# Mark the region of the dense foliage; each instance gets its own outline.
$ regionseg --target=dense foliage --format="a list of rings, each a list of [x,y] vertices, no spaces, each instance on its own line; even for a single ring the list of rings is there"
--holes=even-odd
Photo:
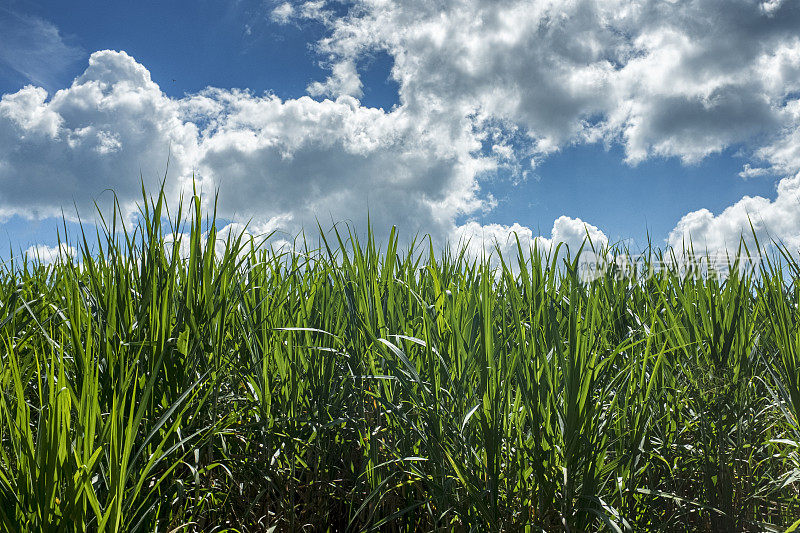
[[[592,281],[578,276],[578,264],[557,253],[519,249],[518,257],[471,258],[464,252],[439,252],[427,241],[399,252],[395,232],[380,250],[371,234],[361,244],[352,233],[330,232],[313,248],[302,242],[287,254],[229,234],[222,243],[212,220],[203,225],[197,200],[186,228],[167,213],[161,199],[145,204],[137,227],[126,230],[114,216],[74,259],[66,255],[48,266],[34,259],[7,261],[0,276],[0,524],[7,531],[289,531],[434,530],[573,531],[785,531],[800,517],[800,268],[789,251],[763,259],[758,269],[724,277],[687,276],[665,268],[647,276],[619,276],[611,269]],[[648,265],[664,259],[653,253]]]

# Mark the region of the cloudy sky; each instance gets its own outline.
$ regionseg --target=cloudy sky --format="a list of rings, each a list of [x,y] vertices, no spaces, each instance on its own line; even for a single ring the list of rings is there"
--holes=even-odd
[[[3,0],[0,7],[0,256],[34,246],[52,253],[62,215],[74,226],[76,209],[86,218],[115,192],[125,210],[134,211],[142,178],[151,188],[163,178],[169,157],[166,186],[172,199],[191,188],[193,178],[205,193],[219,190],[220,213],[226,222],[249,222],[254,231],[280,230],[290,235],[321,222],[348,221],[363,230],[368,214],[380,234],[396,224],[403,234],[429,233],[440,242],[472,236],[505,240],[511,231],[527,239],[575,242],[585,236],[642,247],[648,233],[657,245],[679,244],[690,236],[696,245],[718,250],[735,244],[751,221],[759,234],[800,248],[800,0],[417,0],[112,2]]]

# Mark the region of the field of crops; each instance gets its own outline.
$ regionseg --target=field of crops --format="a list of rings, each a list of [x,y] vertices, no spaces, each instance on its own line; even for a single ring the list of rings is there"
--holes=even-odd
[[[763,256],[757,269],[726,277],[689,276],[664,268],[648,276],[618,276],[611,269],[592,281],[579,276],[578,264],[542,250],[520,249],[516,257],[473,258],[462,251],[444,252],[425,239],[401,250],[395,233],[379,247],[371,234],[359,242],[349,231],[329,232],[312,246],[300,240],[292,253],[275,253],[248,240],[227,236],[223,247],[212,223],[204,224],[196,201],[184,226],[157,200],[144,207],[136,229],[112,222],[84,238],[80,254],[46,265],[19,257],[4,264],[0,279],[0,526],[5,531],[572,531],[787,531],[800,519],[800,269],[790,250]],[[645,264],[658,264],[665,254],[654,253]]]

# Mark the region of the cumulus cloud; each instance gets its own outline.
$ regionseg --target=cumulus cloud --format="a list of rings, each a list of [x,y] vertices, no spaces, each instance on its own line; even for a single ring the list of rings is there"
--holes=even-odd
[[[208,193],[218,187],[223,215],[235,221],[278,222],[289,231],[346,219],[363,228],[367,211],[377,228],[399,225],[405,233],[425,232],[442,239],[477,232],[502,235],[509,227],[458,225],[454,221],[494,207],[493,198],[481,190],[481,177],[498,169],[509,169],[519,181],[545,156],[573,143],[621,144],[631,165],[651,157],[678,157],[688,165],[737,144],[753,157],[742,170],[743,178],[763,174],[792,175],[800,169],[800,35],[800,4],[782,1],[679,2],[614,0],[525,1],[449,0],[433,3],[422,0],[356,0],[345,5],[317,0],[276,4],[270,17],[283,24],[295,19],[317,19],[328,31],[315,47],[330,75],[308,85],[309,98],[285,99],[238,90],[209,89],[180,99],[168,98],[150,78],[146,68],[122,52],[101,51],[92,55],[88,69],[67,88],[51,94],[33,85],[0,100],[0,213],[38,217],[57,214],[66,199],[84,206],[108,185],[130,206],[138,194],[139,169],[151,182],[162,172],[168,146],[172,151],[169,190],[173,196],[194,177]],[[388,111],[363,106],[359,61],[381,51],[393,58],[392,77],[398,84],[399,105]],[[694,228],[699,233],[724,215],[686,215],[672,235]],[[572,238],[570,222],[558,220],[550,239]],[[741,200],[750,207],[768,208],[782,199],[780,189],[776,201]]]
[[[145,68],[123,52],[102,51],[92,54],[88,68],[68,88],[60,90],[51,96],[42,87],[28,86],[15,93],[3,95],[0,101],[0,215],[18,215],[30,218],[61,216],[62,207],[68,217],[74,216],[73,201],[82,213],[93,213],[95,199],[107,202],[111,195],[100,195],[106,188],[112,188],[128,211],[132,210],[140,190],[140,176],[152,189],[160,183],[171,150],[173,180],[167,184],[171,190],[192,177],[190,162],[197,158],[197,125],[181,120],[179,103],[164,96]]]
[[[87,70],[68,87],[49,96],[43,88],[30,86],[0,99],[0,214],[33,217],[60,216],[61,208],[75,202],[81,212],[93,211],[93,203],[104,189],[112,188],[128,213],[140,198],[140,174],[151,189],[161,181],[169,150],[171,154],[167,194],[174,201],[181,190],[186,191],[194,178],[208,196],[218,189],[221,217],[292,232],[345,220],[364,229],[368,213],[377,229],[399,225],[408,234],[423,232],[445,239],[455,227],[454,219],[484,207],[476,177],[494,167],[494,161],[475,153],[480,146],[468,121],[441,124],[398,109],[391,112],[365,107],[350,95],[319,101],[306,97],[284,100],[269,94],[259,96],[246,91],[211,89],[179,99],[168,98],[152,80],[146,68],[124,52],[102,51],[92,54]]]
[[[200,146],[203,155],[197,166],[202,174],[213,177],[221,187],[220,205],[237,209],[236,217],[281,216],[301,227],[314,227],[317,217],[324,226],[333,221],[351,221],[361,228],[368,211],[375,226],[381,228],[399,224],[406,231],[431,232],[441,237],[457,215],[474,211],[480,206],[475,176],[487,163],[471,155],[474,145],[467,131],[443,131],[439,125],[418,120],[402,111],[387,113],[382,110],[362,107],[351,96],[318,102],[307,97],[284,101],[272,96],[260,97],[214,90],[203,93],[185,103],[187,108],[216,109],[219,114],[213,121],[213,131],[205,131]]]
[[[472,256],[480,257],[482,253],[497,250],[506,258],[516,257],[519,243],[524,253],[535,247],[543,253],[551,253],[559,243],[567,246],[564,250],[574,255],[583,245],[585,252],[595,251],[599,252],[607,246],[608,238],[600,229],[577,218],[562,216],[555,220],[549,237],[535,235],[531,229],[516,223],[512,225],[490,224],[482,225],[473,221],[460,226],[456,229],[457,243],[466,245]]]
[[[753,233],[762,245],[768,245],[773,240],[784,245],[793,253],[800,253],[800,173],[794,176],[782,179],[778,184],[776,198],[772,200],[757,196],[753,197],[746,196],[717,215],[703,209],[689,213],[682,218],[669,237],[669,243],[679,251],[691,243],[698,252],[720,253],[727,251],[736,251],[742,238],[747,242],[751,253],[755,253]]]
[[[260,249],[270,249],[276,253],[283,253],[291,251],[298,235],[288,235],[281,232],[280,227],[281,220],[275,219],[259,224],[249,224],[238,222],[232,222],[219,227],[214,236],[214,252],[217,257],[223,257],[228,250],[239,249],[239,258],[243,259],[251,250],[251,246]],[[177,245],[178,258],[185,261],[190,258],[191,246],[191,234],[187,232],[175,232],[164,235],[163,242],[166,255],[171,255]],[[209,231],[205,231],[200,236],[200,245],[205,250],[209,237]]]
[[[780,135],[780,130],[798,124],[786,105],[800,85],[797,64],[800,6],[793,2],[738,0],[727,2],[692,2],[575,0],[567,2],[453,0],[444,2],[356,0],[348,16],[330,22],[331,35],[319,43],[319,49],[334,64],[330,78],[322,84],[328,93],[353,94],[358,84],[339,73],[353,70],[358,58],[372,50],[384,50],[395,58],[392,74],[399,84],[401,102],[410,108],[456,116],[471,115],[478,124],[483,120],[509,120],[522,126],[528,135],[530,154],[547,154],[571,142],[621,142],[631,164],[653,156],[675,156],[690,164],[734,144],[749,141],[760,135]]]
[[[52,246],[41,244],[32,245],[24,251],[29,259],[36,260],[44,264],[51,264],[63,259],[77,257],[77,249],[64,243],[63,243],[57,246]]]
[[[572,143],[599,142],[623,145],[627,163],[634,164],[652,157],[676,157],[688,165],[738,144],[752,157],[739,174],[744,178],[769,175],[790,176],[800,170],[800,6],[797,2],[740,0],[725,2],[601,1],[591,0],[552,2],[458,0],[433,3],[423,1],[357,0],[346,17],[327,21],[332,33],[317,46],[333,65],[331,76],[322,84],[328,94],[357,94],[358,83],[338,73],[353,72],[360,57],[377,49],[394,56],[392,76],[398,83],[401,105],[409,111],[450,120],[468,115],[479,132],[501,124],[501,132],[513,131],[515,158],[526,154],[535,163],[550,153]],[[707,212],[689,213],[674,230],[668,242],[692,230],[703,241],[720,245],[749,227],[740,213],[764,209],[763,226],[788,239],[800,233],[800,225],[792,216],[785,220],[776,215],[787,202],[784,194],[792,178],[781,183],[776,201],[746,198],[716,217]],[[502,137],[495,135],[490,146],[499,162],[508,157]]]

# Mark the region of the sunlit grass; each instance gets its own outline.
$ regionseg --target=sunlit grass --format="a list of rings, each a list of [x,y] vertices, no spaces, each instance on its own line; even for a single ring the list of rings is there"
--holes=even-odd
[[[577,260],[554,251],[519,249],[516,257],[473,258],[465,250],[441,251],[426,240],[402,251],[394,231],[381,249],[370,232],[362,243],[351,232],[328,231],[315,246],[300,240],[291,251],[275,252],[244,236],[229,235],[220,243],[212,220],[206,229],[196,198],[186,223],[182,211],[170,218],[161,196],[143,206],[139,225],[128,230],[113,215],[95,238],[81,234],[79,254],[47,265],[29,257],[9,261],[0,275],[0,521],[8,531],[330,530],[679,531],[783,531],[800,517],[800,267],[789,249],[778,257],[765,255],[758,270],[719,279],[682,276],[666,268],[640,280],[607,273],[590,282],[579,275]]]

